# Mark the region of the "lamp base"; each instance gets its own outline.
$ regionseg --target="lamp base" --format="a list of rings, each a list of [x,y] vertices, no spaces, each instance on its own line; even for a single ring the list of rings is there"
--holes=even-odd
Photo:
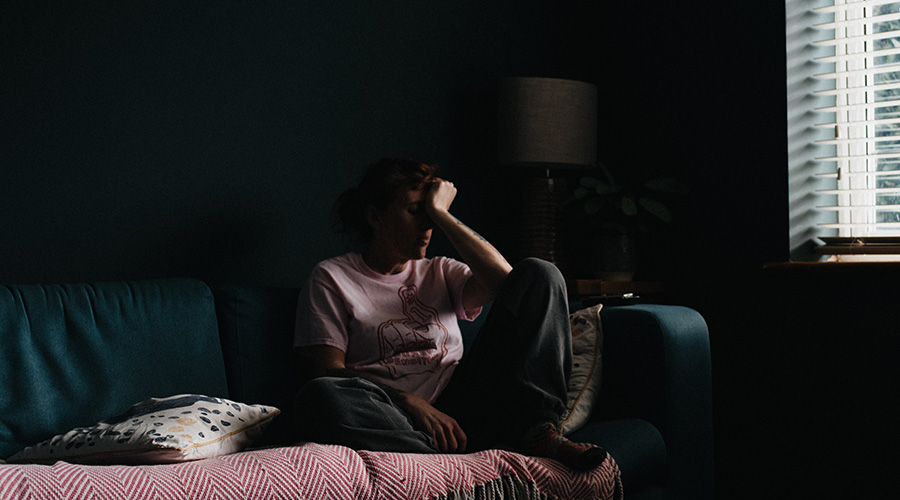
[[[520,250],[522,258],[535,257],[554,263],[565,275],[569,274],[571,267],[571,258],[566,240],[566,222],[563,210],[568,194],[568,184],[565,178],[535,177],[522,179],[521,201]]]

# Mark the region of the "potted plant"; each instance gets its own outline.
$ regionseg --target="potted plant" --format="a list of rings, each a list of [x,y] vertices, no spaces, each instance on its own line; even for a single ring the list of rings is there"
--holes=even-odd
[[[670,177],[662,175],[645,175],[638,177],[635,183],[618,182],[607,167],[601,163],[598,167],[598,175],[582,177],[574,193],[574,200],[580,207],[579,213],[586,219],[592,235],[591,251],[593,273],[600,279],[616,281],[630,281],[637,266],[636,245],[636,235],[649,231],[654,223],[669,223],[673,216],[669,204],[673,198],[687,194],[686,186]]]

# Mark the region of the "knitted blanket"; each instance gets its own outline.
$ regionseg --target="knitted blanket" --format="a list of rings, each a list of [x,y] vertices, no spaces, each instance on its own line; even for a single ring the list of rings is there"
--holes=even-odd
[[[553,460],[529,457],[505,451],[494,450],[462,455],[427,455],[356,451],[344,447],[304,443],[297,446],[254,450],[213,458],[176,464],[137,466],[88,466],[58,462],[53,465],[0,465],[0,498],[12,500],[66,499],[89,500],[153,499],[157,500],[254,499],[525,499],[565,500],[576,499],[622,499],[622,489],[618,467],[611,457],[592,471],[576,472]]]

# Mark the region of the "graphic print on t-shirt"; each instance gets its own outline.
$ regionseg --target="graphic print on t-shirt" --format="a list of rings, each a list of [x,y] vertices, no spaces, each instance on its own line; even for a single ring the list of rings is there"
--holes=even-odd
[[[447,353],[447,344],[449,332],[439,319],[437,310],[421,302],[418,297],[418,288],[414,285],[401,287],[398,292],[401,301],[404,318],[388,320],[379,325],[378,332],[379,344],[381,349],[380,364],[386,367],[394,379],[410,375],[437,372],[442,359]]]

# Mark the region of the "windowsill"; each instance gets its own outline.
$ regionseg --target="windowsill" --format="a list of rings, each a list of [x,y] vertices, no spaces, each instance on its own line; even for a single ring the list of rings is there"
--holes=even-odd
[[[900,271],[900,261],[842,261],[798,262],[791,261],[787,262],[776,262],[764,264],[763,269],[767,271],[792,271],[815,272],[857,272]]]

